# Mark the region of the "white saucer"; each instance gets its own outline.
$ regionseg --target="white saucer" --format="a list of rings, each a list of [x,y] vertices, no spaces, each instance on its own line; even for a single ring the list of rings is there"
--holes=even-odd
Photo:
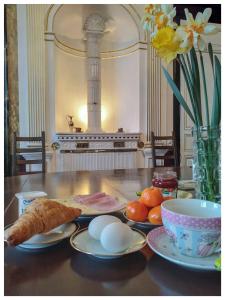
[[[126,212],[123,213],[123,214],[126,220],[127,220],[131,223],[128,225],[133,226],[131,225],[136,225],[142,227],[149,228],[153,228],[157,226],[161,226],[160,225],[156,225],[151,223],[148,221],[142,222],[138,222],[130,219],[126,216]]]
[[[127,249],[122,252],[116,253],[111,253],[105,250],[101,245],[100,241],[94,239],[89,235],[88,230],[89,229],[85,228],[73,234],[70,238],[70,243],[72,247],[80,252],[94,256],[98,258],[105,259],[112,259],[121,257],[121,256],[129,254],[138,251],[143,248],[146,244],[146,235],[142,232],[136,229],[132,228],[134,236],[133,240],[134,240],[133,244]]]
[[[70,237],[72,233],[76,232],[79,228],[78,224],[72,223],[68,223],[57,227],[50,232],[46,234],[39,234],[35,235],[31,238],[23,243],[18,245],[17,247],[28,249],[39,249],[44,248],[55,245],[64,239]],[[5,233],[6,233],[9,227],[9,226],[5,229]]]
[[[191,257],[180,254],[177,249],[174,245],[172,240],[167,234],[163,226],[156,228],[149,232],[147,236],[147,242],[150,248],[159,255],[167,260],[168,260],[174,263],[185,267],[192,268],[200,270],[216,270],[214,266],[214,263],[219,254],[215,254],[207,257],[200,257],[202,258],[195,257]]]

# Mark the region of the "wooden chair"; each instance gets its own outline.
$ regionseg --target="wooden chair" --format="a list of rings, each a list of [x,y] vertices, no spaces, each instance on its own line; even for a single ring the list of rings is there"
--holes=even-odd
[[[20,137],[16,135],[16,132],[14,132],[13,141],[13,175],[24,175],[28,174],[45,173],[46,170],[45,165],[46,152],[45,151],[45,133],[43,130],[42,133],[40,137]],[[22,156],[23,152],[24,154],[29,153],[41,153],[41,159],[36,160],[38,159],[27,160]],[[20,148],[20,146],[18,148],[18,143],[20,144],[20,142],[41,142],[41,146],[37,145],[33,147]],[[26,168],[27,165],[37,165],[37,164],[41,165],[41,171],[27,171]]]
[[[178,165],[177,149],[176,140],[174,132],[172,132],[172,136],[155,136],[154,132],[151,132],[152,153],[152,157],[153,167],[177,167]],[[157,154],[157,150],[167,150],[165,154],[163,155],[159,155]],[[157,165],[157,160],[159,160],[163,161],[163,165]]]

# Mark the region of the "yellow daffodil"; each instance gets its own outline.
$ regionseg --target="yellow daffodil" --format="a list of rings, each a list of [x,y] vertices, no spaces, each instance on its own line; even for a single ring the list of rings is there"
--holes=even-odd
[[[186,50],[181,48],[180,45],[181,42],[176,34],[175,30],[168,26],[160,29],[159,29],[157,33],[152,40],[152,45],[156,50],[158,56],[164,59],[168,63],[169,63],[176,58],[178,54],[184,53]]]
[[[217,33],[219,30],[215,25],[209,24],[208,25],[209,17],[210,19],[212,13],[212,9],[210,8],[206,8],[203,13],[198,12],[195,19],[194,19],[192,14],[187,10],[189,9],[185,9],[185,13],[187,22],[187,24],[183,26],[181,26],[177,29],[177,33],[179,36],[183,41],[181,45],[182,48],[192,48],[193,46],[198,48],[199,50],[203,51],[205,48],[205,42],[203,38],[204,35],[208,35]]]

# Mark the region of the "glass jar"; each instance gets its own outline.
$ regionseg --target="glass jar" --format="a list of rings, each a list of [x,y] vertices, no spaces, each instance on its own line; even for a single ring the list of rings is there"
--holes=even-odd
[[[192,129],[193,143],[193,178],[196,182],[196,198],[202,199],[214,202],[221,202],[221,138],[221,131],[220,127],[198,127]]]
[[[163,195],[163,197],[165,197],[176,198],[177,194],[178,183],[177,176],[176,172],[172,171],[166,171],[162,172],[154,172],[153,178],[152,181],[152,185],[155,187],[160,188]]]

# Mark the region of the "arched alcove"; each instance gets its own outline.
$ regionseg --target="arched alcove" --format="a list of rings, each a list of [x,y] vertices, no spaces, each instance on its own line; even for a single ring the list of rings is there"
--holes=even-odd
[[[113,132],[122,126],[126,132],[134,132],[145,131],[143,124],[145,117],[141,118],[141,111],[143,110],[140,106],[144,106],[146,102],[147,76],[141,76],[140,73],[146,74],[147,70],[146,58],[147,54],[147,45],[144,32],[141,27],[140,18],[137,13],[131,5],[113,5],[115,4],[95,5],[70,4],[68,5],[51,5],[46,15],[46,39],[47,53],[51,52],[51,55],[47,55],[47,66],[48,70],[47,79],[47,90],[49,93],[46,98],[49,103],[49,112],[54,115],[50,119],[55,122],[54,127],[51,123],[50,137],[56,132],[64,132],[68,131],[66,119],[67,113],[74,116],[75,126],[80,127],[84,130],[86,129],[85,118],[85,110],[87,99],[86,56],[85,37],[83,29],[85,19],[92,13],[97,13],[103,16],[106,21],[106,31],[102,39],[101,46],[102,70],[101,75],[102,81],[101,85],[102,91],[102,127],[105,132]],[[52,53],[54,53],[54,60],[53,62]]]

